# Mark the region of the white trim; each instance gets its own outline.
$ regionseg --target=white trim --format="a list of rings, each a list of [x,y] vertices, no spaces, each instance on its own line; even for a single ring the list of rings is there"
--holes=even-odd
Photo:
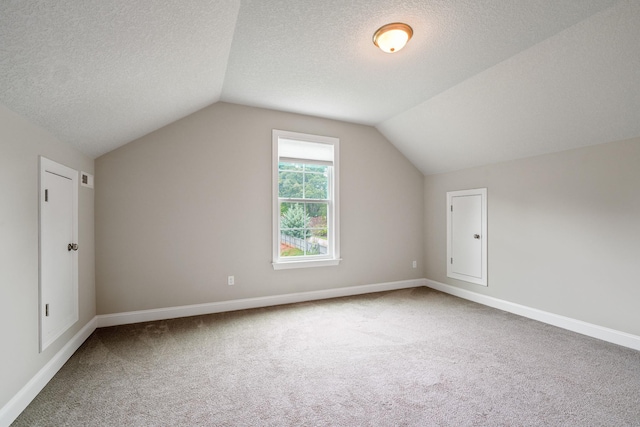
[[[429,279],[414,279],[402,281],[339,288],[267,297],[262,297],[193,305],[102,315],[96,316],[83,327],[4,407],[0,408],[0,427],[8,427],[30,403],[81,345],[97,328],[207,314],[325,299],[425,286],[442,292],[525,317],[605,341],[640,351],[640,336],[634,335],[529,307],[469,291]]]
[[[312,159],[303,159],[287,157],[279,156],[279,162],[290,163],[301,163],[317,165],[322,166],[333,166],[334,163],[332,159],[332,161],[327,161]]]
[[[311,260],[307,259],[300,261],[287,261],[273,262],[272,265],[274,270],[293,269],[300,268],[319,267],[334,266],[339,265],[341,259],[325,259]]]
[[[201,304],[120,313],[97,316],[99,328],[112,326],[185,317],[263,307],[341,297],[410,288],[425,286],[425,279],[409,280],[338,288],[273,296],[252,298]]]
[[[36,373],[31,379],[5,406],[0,409],[0,427],[8,427],[20,414],[47,384],[60,369],[95,330],[97,326],[97,319],[95,316],[63,346],[61,350],[56,353],[47,364]]]
[[[273,136],[277,136],[279,138],[287,139],[296,141],[300,141],[332,145],[335,143],[338,138],[334,137],[319,135],[302,133],[298,132],[273,129]]]
[[[512,313],[571,331],[605,341],[640,351],[640,336],[635,335],[589,323],[575,319],[552,313],[473,292],[429,279],[425,279],[425,286],[446,293],[491,307]]]
[[[275,270],[298,268],[334,266],[340,264],[340,217],[339,176],[340,172],[339,148],[340,142],[339,138],[326,136],[315,135],[272,129],[272,231],[273,235],[272,246],[272,265]],[[309,257],[298,257],[295,261],[280,257],[280,206],[278,176],[279,177],[278,167],[280,159],[280,139],[306,143],[323,144],[332,147],[332,162],[323,162],[332,164],[329,175],[329,199],[322,202],[328,202],[327,211],[328,243],[329,243],[328,252],[323,261],[319,261],[317,256]],[[308,199],[301,202],[314,202]]]

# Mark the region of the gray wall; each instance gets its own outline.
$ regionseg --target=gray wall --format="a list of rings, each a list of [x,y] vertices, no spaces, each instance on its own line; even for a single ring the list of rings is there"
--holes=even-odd
[[[633,139],[450,173],[425,177],[425,272],[427,278],[483,294],[640,336],[640,276],[637,271],[640,264],[640,139]],[[488,187],[488,288],[446,278],[446,191]]]
[[[423,277],[423,175],[373,127],[224,103],[218,103],[96,159],[96,279],[98,314],[105,314],[325,289],[419,278]],[[273,128],[340,138],[341,244],[342,263],[336,267],[273,271],[271,264],[271,132]],[[227,275],[235,275],[236,286],[227,286]],[[418,260],[418,269],[411,268],[412,260]]]
[[[0,105],[0,221],[0,336],[3,340],[0,355],[0,409],[63,347],[69,339],[95,316],[94,257],[94,191],[80,187],[79,194],[79,276],[80,320],[60,338],[43,352],[39,354],[38,315],[38,212],[39,165],[38,156],[42,155],[77,170],[93,173],[94,162],[13,112]]]
[[[0,334],[10,350],[0,352],[0,407],[4,406],[67,341],[95,315],[291,293],[425,277],[469,290],[640,336],[640,280],[636,270],[640,256],[640,139],[633,139],[451,173],[423,177],[378,131],[371,127],[219,102],[95,160],[96,265],[94,270],[94,191],[80,187],[80,322],[43,353],[38,354],[38,154],[77,169],[93,173],[93,161],[0,105],[0,238]],[[343,262],[337,267],[274,271],[271,266],[271,132],[273,128],[341,138],[341,237]],[[489,287],[484,287],[446,278],[445,191],[488,187],[489,233]],[[236,275],[236,286],[226,286],[226,275]],[[413,259],[418,260],[418,269],[410,268]]]

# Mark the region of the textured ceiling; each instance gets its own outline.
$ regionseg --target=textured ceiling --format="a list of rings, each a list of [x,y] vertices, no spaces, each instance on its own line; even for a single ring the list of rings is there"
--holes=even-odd
[[[88,154],[95,157],[219,100],[374,125],[426,174],[441,172],[626,138],[640,135],[640,3],[636,0],[353,0],[236,0],[158,0],[146,2],[87,0],[36,1],[30,0],[0,1],[0,102]],[[371,42],[372,33],[383,24],[395,21],[407,22],[414,28],[414,37],[405,49],[393,55],[382,53]]]
[[[227,0],[161,0],[147,1],[115,0],[0,0],[0,103],[50,131],[60,139],[95,157],[146,134],[219,100],[240,2]]]
[[[640,1],[631,1],[607,10],[556,35],[377,125],[378,129],[426,174],[450,171],[640,136]]]

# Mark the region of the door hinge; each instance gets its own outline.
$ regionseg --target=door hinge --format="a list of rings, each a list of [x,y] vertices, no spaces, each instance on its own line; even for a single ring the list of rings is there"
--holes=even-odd
[[[45,304],[45,316],[48,317],[49,315],[49,304]]]
[[[48,189],[45,189],[45,202],[48,202]]]
[[[453,205],[451,205],[450,208],[451,212],[453,212]]]
[[[451,258],[450,261],[451,264],[453,264],[453,258]]]

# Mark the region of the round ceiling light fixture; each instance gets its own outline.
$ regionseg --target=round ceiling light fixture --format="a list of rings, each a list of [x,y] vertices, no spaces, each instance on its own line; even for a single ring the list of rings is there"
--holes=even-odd
[[[413,34],[413,30],[409,25],[402,23],[390,23],[379,28],[373,35],[373,43],[383,51],[387,53],[394,53],[402,49],[411,38]]]

